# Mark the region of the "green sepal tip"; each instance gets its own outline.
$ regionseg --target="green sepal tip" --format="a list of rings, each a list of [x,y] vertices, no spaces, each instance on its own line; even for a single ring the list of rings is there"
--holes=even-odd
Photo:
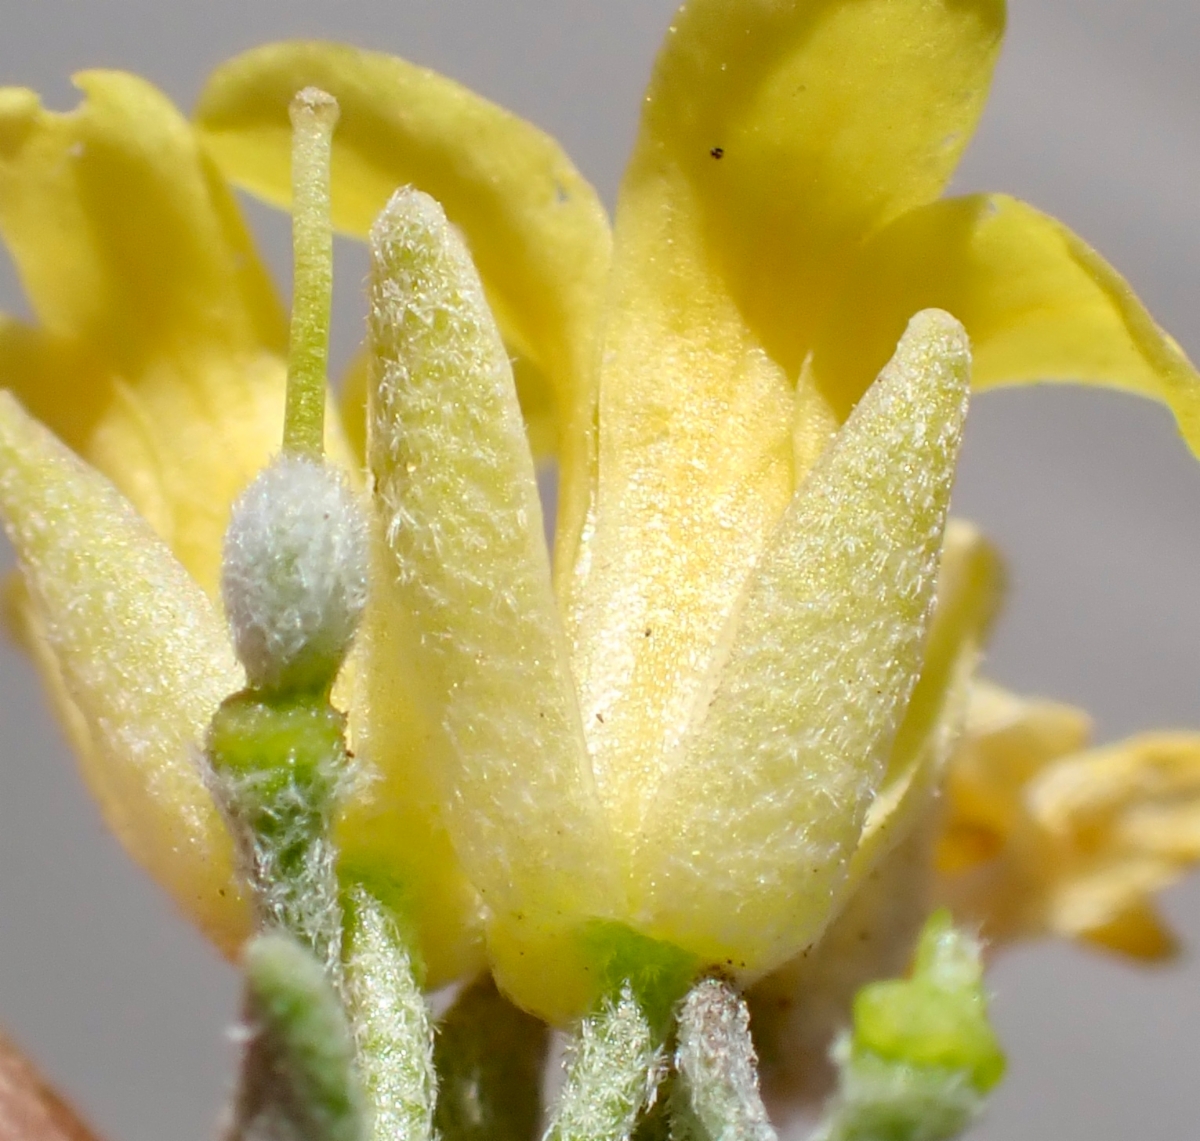
[[[880,1058],[917,1066],[964,1072],[977,1092],[986,1093],[998,1083],[1005,1071],[1006,1061],[987,1016],[987,997],[982,980],[982,968],[977,943],[954,928],[949,912],[941,910],[929,918],[919,941],[911,979],[881,981],[862,988],[855,998],[853,1010],[853,1047],[855,1054],[872,1054]]]

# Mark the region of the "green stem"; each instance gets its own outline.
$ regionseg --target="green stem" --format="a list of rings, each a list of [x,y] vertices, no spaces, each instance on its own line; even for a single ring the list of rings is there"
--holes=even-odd
[[[582,1021],[571,1044],[565,1082],[544,1141],[629,1141],[641,1112],[655,1094],[663,1073],[664,1052],[660,1035],[656,1034],[644,1008],[627,982],[616,995],[604,1000],[598,1011]]]
[[[245,954],[244,1050],[227,1138],[231,1141],[365,1141],[364,1117],[354,1069],[352,1041],[341,1005],[320,964],[292,937],[276,933],[254,939]]]
[[[209,730],[208,754],[214,777],[214,790],[238,843],[243,872],[252,887],[260,930],[284,929],[309,947],[325,967],[334,986],[341,986],[341,908],[335,868],[336,849],[331,840],[331,824],[338,787],[347,766],[343,718],[322,695],[304,694],[275,698],[248,689],[230,697],[220,706]]]
[[[393,919],[373,895],[356,885],[345,894],[345,992],[356,1041],[359,1071],[371,1112],[373,1141],[432,1141],[437,1083],[433,1060],[433,1032],[428,1010],[413,968],[413,959]]]
[[[749,1012],[743,999],[726,983],[717,979],[704,979],[691,990],[682,1005],[678,1019],[676,1062],[680,1089],[675,1099],[684,1133],[698,1141],[775,1141],[776,1135],[770,1123],[759,1092],[757,1060],[749,1029]]]
[[[332,229],[330,209],[330,173],[332,134],[338,117],[338,104],[333,97],[311,86],[296,94],[289,109],[293,130],[292,171],[293,197],[293,294],[283,450],[319,460],[323,452],[325,394],[332,287]]]

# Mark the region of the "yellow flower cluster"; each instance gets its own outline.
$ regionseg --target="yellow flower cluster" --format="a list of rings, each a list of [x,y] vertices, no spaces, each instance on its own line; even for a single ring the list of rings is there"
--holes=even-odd
[[[335,691],[366,773],[337,823],[343,880],[368,884],[417,940],[431,986],[491,966],[507,991],[530,1010],[560,1021],[586,1009],[631,940],[756,982],[808,949],[868,880],[933,823],[938,789],[950,792],[936,856],[921,863],[917,909],[939,892],[998,939],[1057,930],[1149,957],[1169,948],[1147,898],[1200,854],[1200,736],[1171,735],[1087,753],[1080,715],[973,685],[972,674],[1002,589],[997,557],[970,526],[944,522],[969,373],[973,389],[1048,379],[1114,386],[1167,402],[1193,450],[1200,447],[1200,377],[1109,266],[1059,223],[1006,196],[940,197],[980,115],[1004,28],[1002,0],[692,0],[682,8],[657,61],[612,228],[596,195],[550,138],[450,81],[397,59],[338,45],[288,42],[251,51],[217,70],[190,122],[145,81],[113,71],[82,74],[80,108],[52,114],[28,90],[0,90],[0,226],[38,324],[0,323],[0,382],[21,400],[0,400],[0,501],[26,576],[10,607],[113,829],[206,931],[232,954],[249,929],[230,844],[195,761],[214,708],[241,683],[215,597],[229,504],[277,449],[283,412],[286,315],[251,245],[230,187],[289,206],[290,98],[311,84],[339,100],[331,210],[339,230],[363,239],[397,187],[411,184],[440,202],[471,257],[450,242],[440,212],[413,211],[374,239],[376,262],[413,279],[419,305],[372,292],[379,353],[356,364],[326,419],[327,454],[370,491],[378,531],[364,634]],[[557,460],[560,491],[553,568],[543,544],[533,457]]]

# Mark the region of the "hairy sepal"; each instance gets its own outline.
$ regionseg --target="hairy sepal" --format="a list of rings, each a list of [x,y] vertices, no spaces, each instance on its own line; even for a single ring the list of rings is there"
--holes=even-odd
[[[650,932],[748,976],[769,969],[811,942],[825,925],[874,794],[880,785],[895,732],[922,666],[924,640],[934,599],[939,555],[967,402],[969,347],[960,325],[947,314],[931,310],[914,317],[893,358],[790,504],[756,566],[672,767],[645,835],[638,881],[653,885],[641,902]]]

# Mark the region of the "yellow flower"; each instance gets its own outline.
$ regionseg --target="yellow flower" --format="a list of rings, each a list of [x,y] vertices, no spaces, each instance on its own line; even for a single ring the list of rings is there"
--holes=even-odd
[[[522,1004],[556,1019],[579,1012],[632,938],[673,946],[690,963],[722,962],[752,980],[803,949],[923,815],[940,777],[998,589],[994,556],[971,530],[951,530],[923,663],[919,644],[933,588],[925,545],[938,539],[952,445],[925,453],[912,438],[887,454],[864,498],[890,510],[916,489],[933,497],[886,533],[858,536],[869,554],[891,540],[914,555],[910,598],[884,598],[860,647],[849,597],[857,566],[826,566],[831,612],[799,622],[829,544],[805,543],[805,521],[843,537],[833,500],[888,431],[863,394],[885,365],[913,313],[936,306],[960,318],[972,340],[973,386],[1079,378],[1167,401],[1193,447],[1200,446],[1197,374],[1113,271],[1058,223],[1004,196],[938,199],[980,115],[1005,20],[1001,0],[696,0],[682,8],[657,63],[611,236],[597,197],[545,136],[448,81],[395,59],[326,44],[283,44],[256,50],[220,68],[200,101],[194,135],[153,91],[126,76],[87,76],[88,102],[71,117],[46,114],[28,92],[6,92],[0,105],[0,223],[39,318],[38,330],[7,326],[0,347],[7,382],[87,460],[109,475],[210,594],[228,503],[273,448],[281,415],[283,323],[220,177],[283,206],[289,201],[287,104],[297,89],[316,84],[343,108],[334,157],[334,223],[362,238],[399,183],[434,195],[465,237],[508,352],[534,445],[557,456],[561,477],[551,597],[528,453],[517,439],[486,321],[469,334],[494,367],[477,395],[503,415],[481,423],[464,400],[418,408],[387,359],[346,387],[347,434],[365,444],[390,544],[381,544],[371,613],[346,688],[354,746],[380,777],[348,807],[340,828],[345,873],[370,882],[415,928],[434,980],[472,966],[481,892],[493,969]],[[245,923],[230,894],[227,845],[187,755],[234,671],[213,609],[198,593],[183,607],[200,625],[186,655],[210,663],[207,688],[164,675],[154,702],[127,701],[180,628],[177,614],[137,605],[123,625],[71,610],[34,566],[31,641],[110,817],[129,846],[227,946]],[[5,508],[17,516],[38,486],[43,497],[18,539],[27,565],[51,561],[36,520],[57,494],[11,408],[4,414]],[[879,687],[847,685],[837,708],[854,730],[838,753],[829,725],[794,747],[822,719],[801,674],[866,662],[880,655]],[[927,317],[923,344],[938,341],[946,375],[924,394],[937,430],[955,434],[952,392],[963,365],[952,326]],[[188,594],[162,550],[150,573],[163,598]],[[462,511],[466,488],[497,526],[491,549]],[[809,842],[823,850],[811,884],[800,887],[796,854]],[[456,438],[487,443],[491,452],[439,453]],[[110,581],[136,582],[111,543]],[[756,663],[756,651],[782,630],[774,660]],[[421,243],[412,235],[393,252],[403,263]],[[826,449],[856,404],[865,412]],[[98,649],[110,670],[84,668]]]
[[[30,587],[10,597],[12,616],[40,671],[108,822],[130,851],[228,954],[237,951],[249,931],[249,912],[233,874],[232,845],[196,764],[207,727],[220,699],[244,684],[215,602],[222,539],[232,501],[279,447],[285,389],[286,315],[252,247],[230,191],[185,118],[147,82],[121,73],[89,72],[76,78],[86,100],[71,114],[47,113],[31,91],[0,91],[0,227],[39,322],[34,328],[5,317],[0,330],[0,377],[43,422],[117,487],[120,497],[8,401],[0,414],[4,475],[3,504]],[[477,897],[460,873],[444,833],[412,787],[409,799],[389,797],[387,785],[367,789],[348,805],[343,859],[352,877],[360,866],[377,894],[416,926],[434,984],[480,966]],[[326,450],[360,480],[334,408],[326,417]],[[159,536],[156,543],[129,503]]]
[[[1176,952],[1176,940],[1158,915],[1151,898],[1200,859],[1200,734],[1144,734],[1109,746],[1089,748],[1089,718],[1069,706],[1020,699],[987,684],[973,691],[963,736],[947,779],[949,812],[937,854],[942,892],[961,914],[976,921],[994,943],[1054,932],[1144,959],[1161,959]]]

